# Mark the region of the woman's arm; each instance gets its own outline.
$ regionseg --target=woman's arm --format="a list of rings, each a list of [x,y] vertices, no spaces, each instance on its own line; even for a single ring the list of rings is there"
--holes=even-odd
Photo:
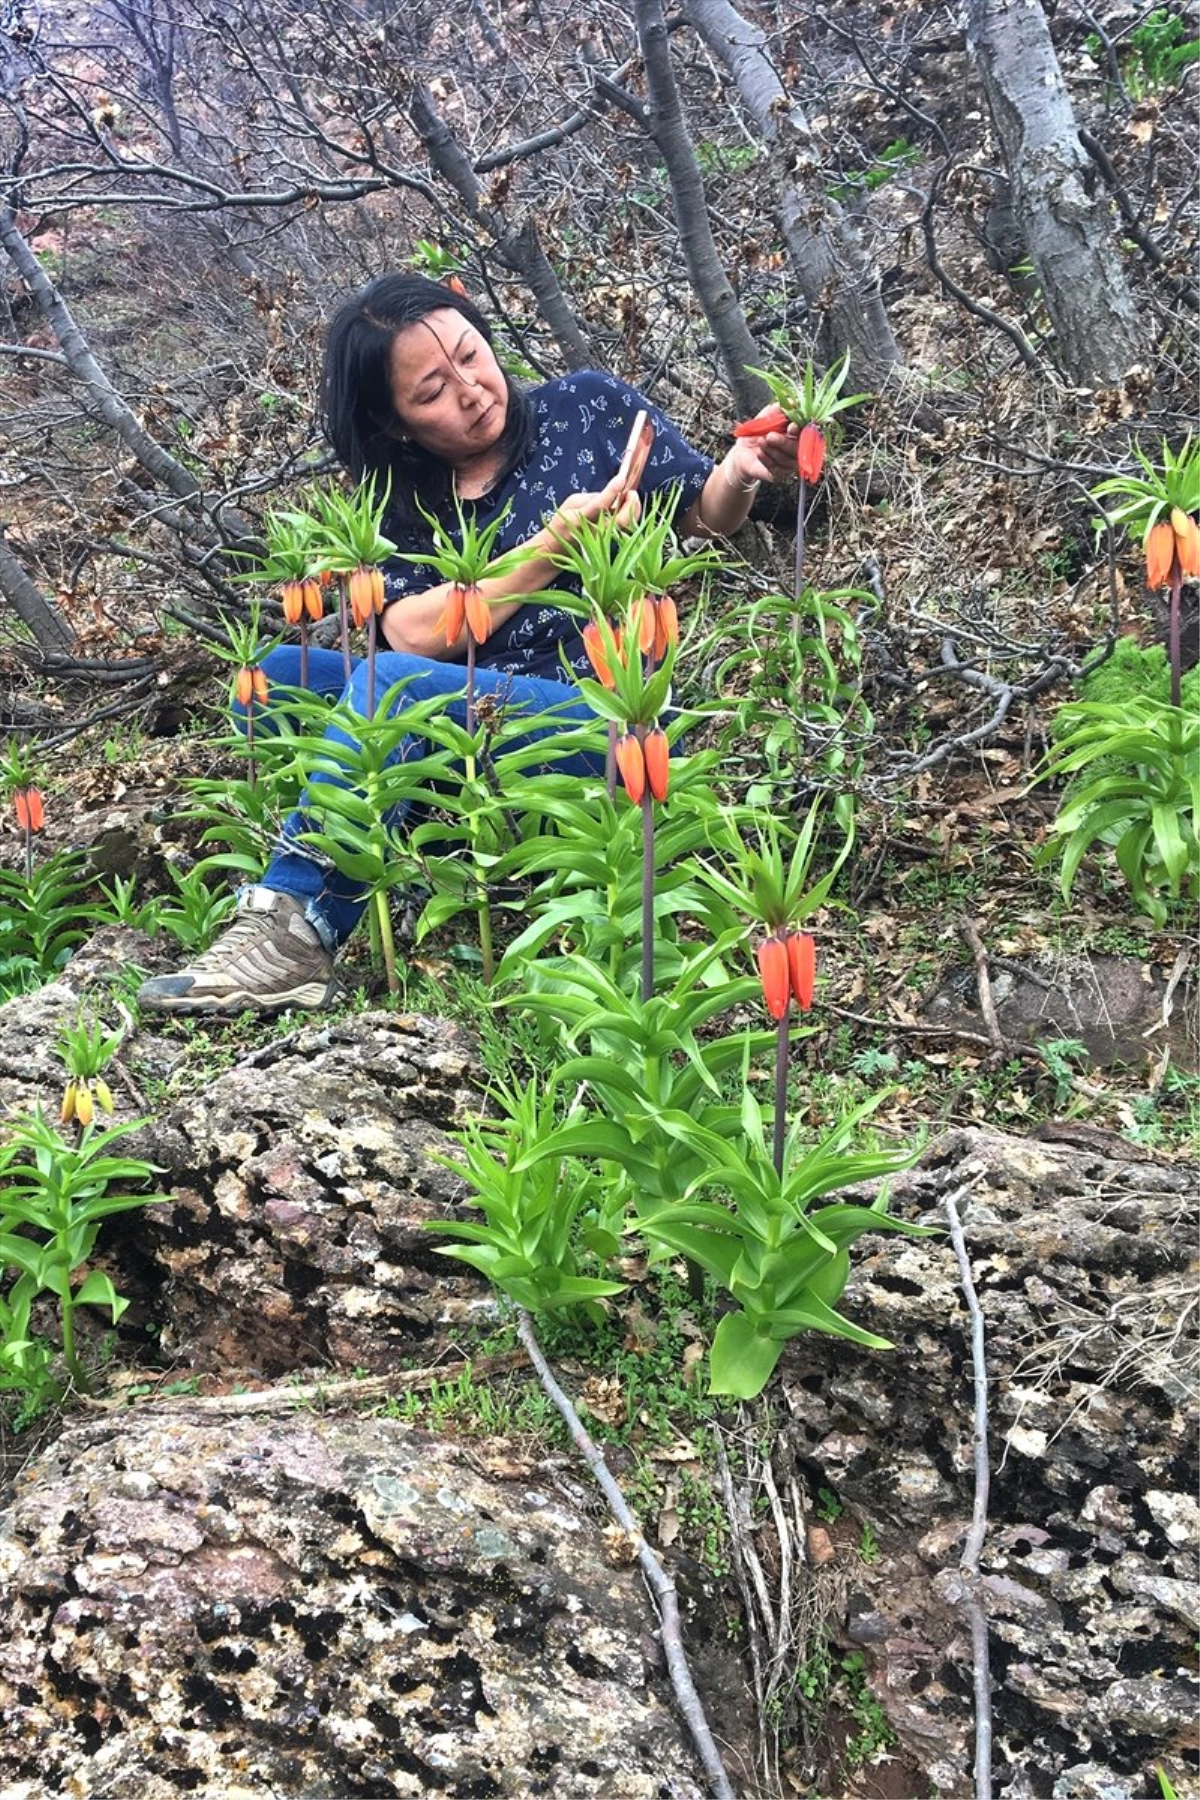
[[[549,523],[519,547],[529,553],[527,560],[506,573],[480,581],[479,592],[488,601],[494,626],[511,618],[529,598],[555,585],[559,572],[551,558],[570,540],[577,522],[615,508],[618,519],[625,523],[626,510],[633,517],[639,508],[636,496],[622,500],[622,489],[615,477],[600,492],[571,494],[559,506]],[[465,627],[454,644],[446,644],[444,620],[451,584],[444,583],[403,597],[385,608],[380,624],[388,648],[437,660],[457,661],[465,657],[467,638]]]
[[[746,521],[759,483],[783,481],[795,477],[797,428],[793,426],[786,432],[771,433],[763,437],[738,439],[723,459],[716,464],[699,496],[679,522],[682,535],[712,536],[729,535]]]

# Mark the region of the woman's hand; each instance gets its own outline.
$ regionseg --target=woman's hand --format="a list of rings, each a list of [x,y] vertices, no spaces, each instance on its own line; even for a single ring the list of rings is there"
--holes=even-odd
[[[641,500],[637,492],[626,490],[619,476],[614,476],[600,491],[571,494],[560,503],[547,528],[560,543],[565,545],[571,541],[579,520],[595,521],[604,513],[612,513],[617,524],[624,527],[635,523],[640,516]]]
[[[737,437],[722,463],[731,485],[749,490],[752,483],[789,481],[796,479],[799,427],[790,423],[784,430],[773,431],[761,436]],[[773,405],[760,409],[759,417],[778,412],[779,408]]]

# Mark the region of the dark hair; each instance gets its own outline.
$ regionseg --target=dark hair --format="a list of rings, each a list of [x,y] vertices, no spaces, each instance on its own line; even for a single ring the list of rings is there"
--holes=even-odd
[[[441,513],[448,505],[452,487],[452,469],[441,459],[403,437],[390,392],[390,353],[396,334],[436,309],[453,309],[465,317],[491,347],[494,341],[489,323],[469,299],[423,276],[393,273],[376,278],[341,306],[328,329],[321,386],[321,421],[325,434],[339,459],[357,481],[369,473],[390,480],[389,527],[401,537],[427,538],[429,532],[416,507],[418,499],[426,511]],[[506,425],[498,446],[502,454],[501,478],[528,454],[534,437],[533,414],[526,397],[505,372],[508,401]]]

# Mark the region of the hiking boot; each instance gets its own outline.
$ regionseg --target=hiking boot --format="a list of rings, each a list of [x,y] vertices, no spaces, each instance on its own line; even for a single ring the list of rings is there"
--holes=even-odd
[[[146,1010],[180,1013],[216,1012],[233,1014],[249,1008],[270,1012],[287,1007],[318,1008],[328,1005],[336,990],[332,955],[326,950],[312,924],[306,919],[303,902],[283,893],[257,885],[240,895],[237,919],[208,950],[180,972],[152,978],[143,985],[136,998]]]

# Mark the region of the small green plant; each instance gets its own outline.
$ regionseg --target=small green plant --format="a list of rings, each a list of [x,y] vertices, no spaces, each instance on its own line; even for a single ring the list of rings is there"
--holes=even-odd
[[[89,1021],[81,1017],[73,1027],[65,1028],[59,1035],[57,1049],[67,1071],[68,1079],[61,1106],[61,1119],[64,1124],[75,1118],[82,1129],[92,1123],[96,1107],[109,1114],[113,1113],[113,1098],[103,1075],[123,1041],[121,1032],[108,1034],[99,1020]]]
[[[865,1659],[861,1651],[844,1654],[839,1660],[838,1669],[845,1688],[848,1709],[858,1729],[847,1743],[844,1754],[848,1770],[853,1770],[874,1762],[895,1745],[896,1739],[881,1705],[867,1684]]]
[[[91,1255],[101,1223],[107,1217],[166,1197],[144,1192],[154,1167],[141,1159],[111,1153],[119,1139],[147,1123],[144,1119],[99,1129],[87,1124],[74,1143],[37,1111],[16,1121],[0,1151],[0,1265],[18,1272],[4,1299],[8,1315],[0,1314],[7,1335],[2,1355],[6,1381],[21,1386],[49,1381],[49,1364],[28,1335],[29,1310],[38,1295],[47,1291],[57,1297],[62,1335],[62,1358],[71,1381],[78,1390],[89,1391],[89,1380],[77,1351],[75,1313],[81,1305],[105,1306],[115,1324],[128,1304],[116,1292],[109,1275],[94,1269],[76,1286],[74,1280]]]
[[[1054,1086],[1053,1104],[1060,1109],[1072,1098],[1075,1082],[1080,1071],[1087,1065],[1089,1054],[1086,1046],[1081,1040],[1070,1038],[1053,1038],[1040,1041],[1038,1048]]]
[[[858,1547],[858,1554],[861,1562],[869,1566],[878,1561],[881,1553],[879,1543],[869,1522],[864,1522],[861,1529]]]
[[[817,1493],[816,1512],[818,1518],[825,1524],[835,1523],[842,1515],[844,1508],[837,1494],[826,1486],[820,1486]]]
[[[0,997],[27,991],[54,976],[65,965],[76,945],[88,935],[88,925],[98,917],[95,907],[85,899],[88,886],[84,873],[86,858],[82,851],[60,851],[26,871],[0,869]]]
[[[852,202],[864,194],[873,192],[919,161],[921,154],[920,148],[902,135],[888,144],[875,156],[871,165],[864,170],[848,171],[844,182],[830,189],[833,197],[844,203]]]
[[[208,948],[233,912],[237,901],[231,892],[215,890],[209,886],[200,867],[183,872],[172,865],[171,873],[176,889],[175,896],[161,902],[156,912],[156,923],[169,932],[187,951],[200,952]]]
[[[1194,29],[1182,15],[1166,8],[1151,11],[1128,35],[1127,43],[1119,53],[1121,72],[1131,98],[1137,100],[1171,86],[1200,55]],[[1084,40],[1084,48],[1097,62],[1103,59],[1104,49],[1101,39],[1093,33]]]

